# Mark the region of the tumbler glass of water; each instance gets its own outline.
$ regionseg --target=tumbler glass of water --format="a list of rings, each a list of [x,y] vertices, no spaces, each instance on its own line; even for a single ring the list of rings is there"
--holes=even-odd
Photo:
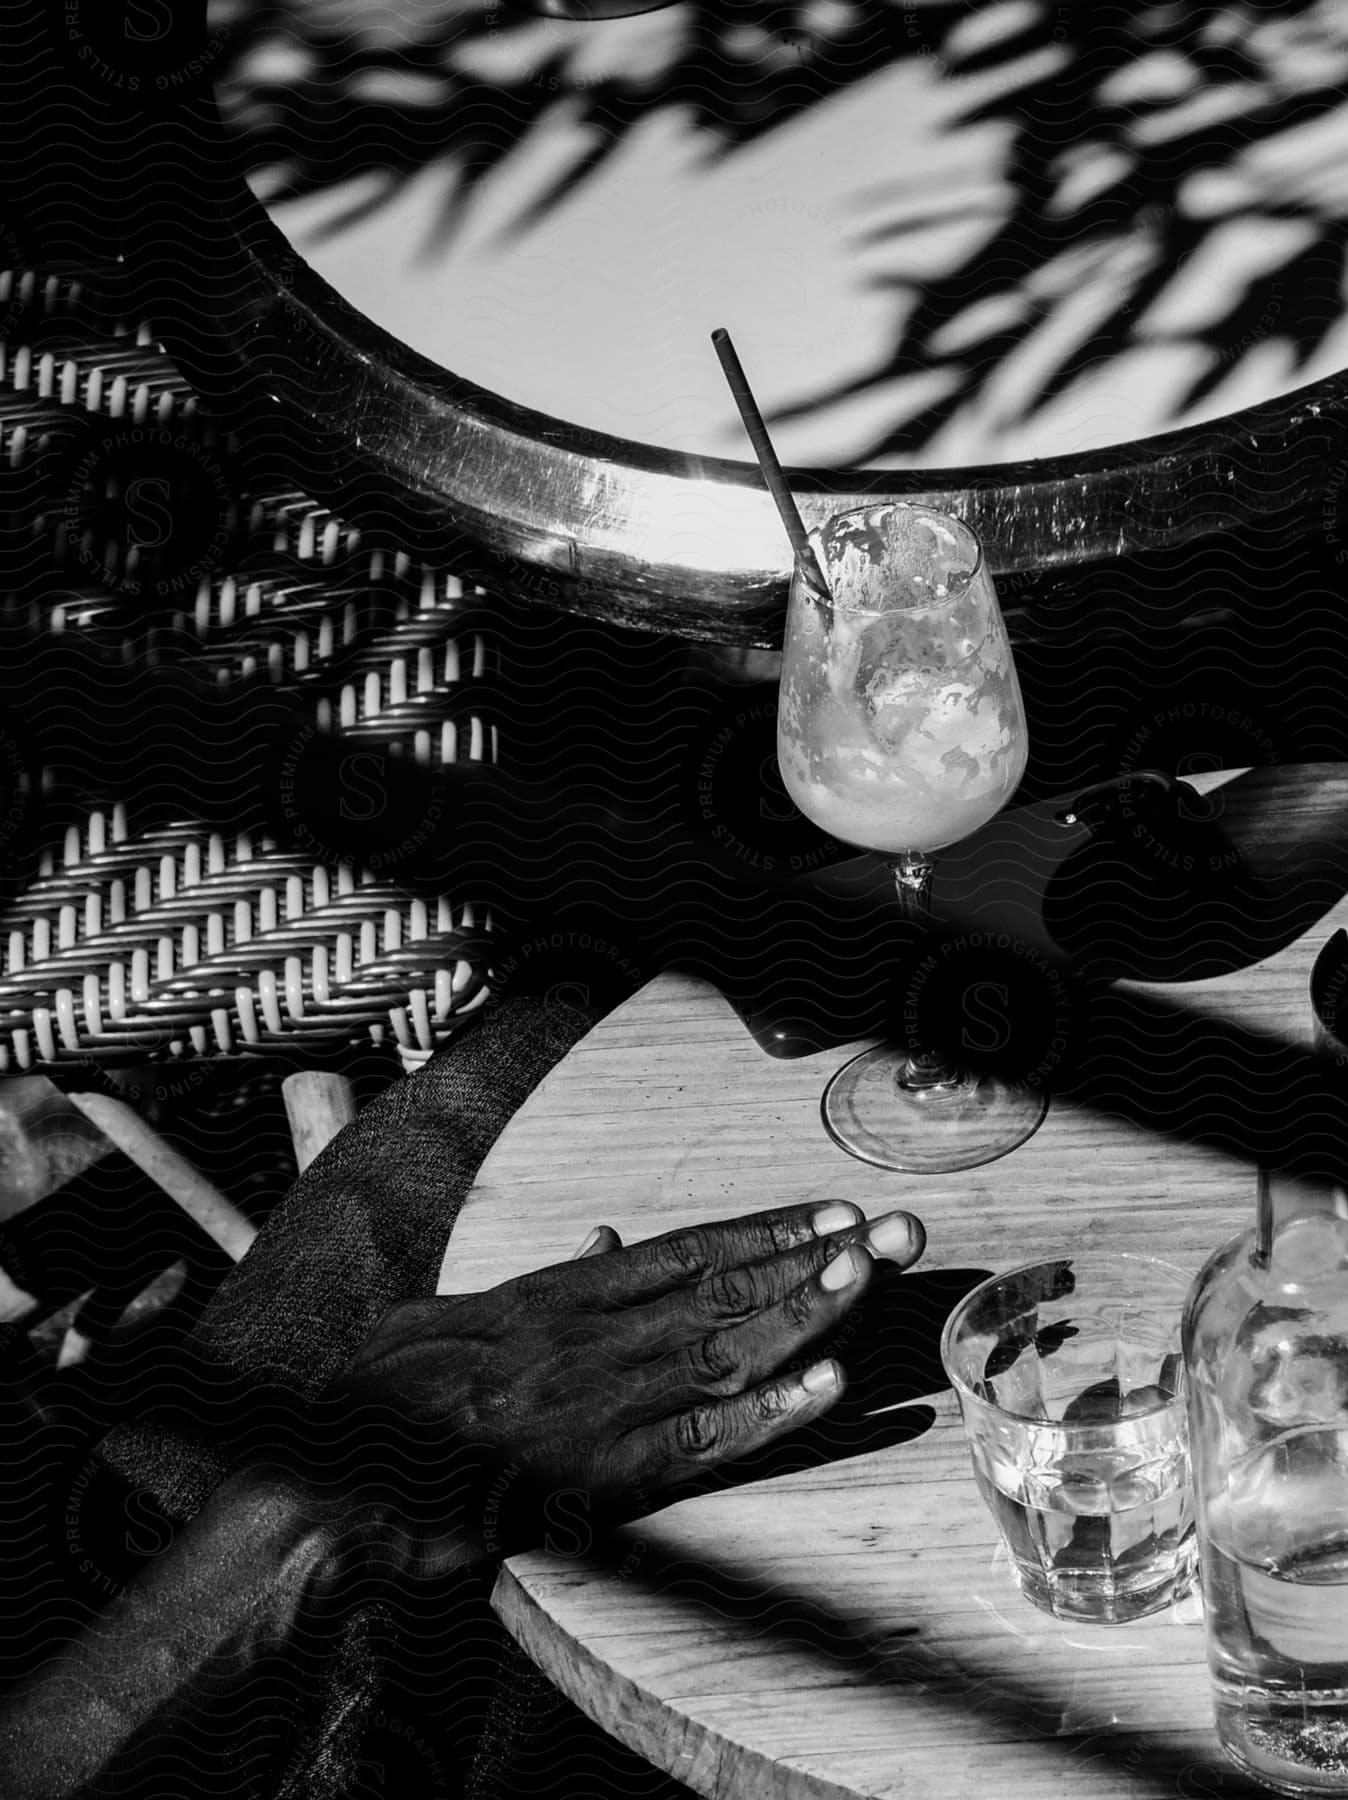
[[[941,1357],[959,1399],[977,1483],[1003,1536],[1017,1584],[1028,1600],[1059,1618],[1118,1624],[1155,1612],[1182,1596],[1193,1583],[1197,1558],[1179,1324],[1191,1276],[1157,1259],[1123,1254],[1090,1253],[1047,1260],[995,1276],[971,1292],[946,1322]]]

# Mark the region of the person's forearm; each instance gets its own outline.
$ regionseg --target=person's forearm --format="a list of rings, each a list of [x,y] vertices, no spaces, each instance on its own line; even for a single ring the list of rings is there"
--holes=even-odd
[[[391,1593],[428,1570],[428,1552],[386,1508],[351,1505],[277,1471],[252,1466],[227,1480],[169,1549],[146,1568],[110,1609],[0,1708],[0,1790],[8,1800],[60,1800],[76,1794],[141,1796],[166,1755],[181,1757],[184,1789],[198,1795],[252,1795],[293,1745],[307,1673],[322,1659],[342,1614],[361,1599]],[[439,1576],[477,1560],[480,1550],[449,1532],[436,1539],[432,1572]]]

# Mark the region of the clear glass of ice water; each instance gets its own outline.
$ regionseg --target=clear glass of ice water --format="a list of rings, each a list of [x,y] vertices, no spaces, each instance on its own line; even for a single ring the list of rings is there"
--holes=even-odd
[[[1179,1323],[1191,1276],[1160,1260],[1120,1253],[1087,1253],[1034,1263],[991,1278],[970,1293],[946,1322],[941,1358],[959,1399],[977,1483],[1000,1529],[1019,1589],[1031,1603],[1060,1618],[1107,1624],[1131,1621],[1164,1608],[1192,1587],[1197,1559]]]

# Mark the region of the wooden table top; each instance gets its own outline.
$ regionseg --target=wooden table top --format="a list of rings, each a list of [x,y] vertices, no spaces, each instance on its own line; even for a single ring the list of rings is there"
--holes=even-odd
[[[507,1627],[550,1678],[602,1727],[700,1794],[747,1800],[1004,1796],[1006,1800],[1259,1793],[1224,1760],[1214,1735],[1197,1599],[1127,1627],[1084,1627],[1043,1616],[1014,1590],[995,1527],[975,1488],[955,1401],[930,1357],[948,1297],[938,1283],[923,1345],[909,1345],[930,1391],[902,1394],[904,1406],[839,1428],[839,1457],[684,1501],[591,1545],[511,1559],[493,1601]],[[1090,1245],[1154,1253],[1195,1271],[1219,1242],[1251,1223],[1262,1115],[1336,1102],[1307,1099],[1308,977],[1317,950],[1348,915],[1347,898],[1263,962],[1196,983],[1115,983],[1109,1031],[1141,1027],[1140,1050],[1112,1105],[1085,1071],[1061,1070],[1044,1126],[1012,1155],[977,1170],[929,1178],[887,1172],[854,1160],[831,1143],[819,1119],[820,1091],[848,1050],[779,1061],[762,1053],[718,991],[694,977],[664,973],[604,1020],[539,1087],[489,1155],[452,1236],[441,1291],[469,1292],[571,1256],[594,1223],[608,1222],[629,1242],[698,1220],[732,1217],[781,1203],[844,1197],[873,1215],[900,1205],[920,1213],[929,1234],[924,1263],[887,1289],[884,1316],[903,1363],[904,1286],[923,1271],[992,1270]],[[1215,1103],[1201,1071],[1226,1063],[1226,1103]],[[1188,1045],[1196,1079],[1183,1080]]]

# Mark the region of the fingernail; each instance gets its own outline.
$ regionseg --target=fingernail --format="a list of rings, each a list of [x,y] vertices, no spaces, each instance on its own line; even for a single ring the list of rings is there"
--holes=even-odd
[[[876,1254],[882,1256],[902,1256],[911,1252],[914,1246],[915,1234],[912,1220],[906,1213],[895,1213],[872,1223],[866,1233],[866,1244]]]
[[[812,1217],[811,1224],[816,1235],[823,1236],[845,1229],[857,1223],[861,1217],[860,1210],[848,1204],[836,1201],[827,1204]]]
[[[837,1385],[838,1373],[836,1366],[831,1362],[825,1362],[815,1365],[805,1371],[801,1378],[801,1384],[809,1393],[819,1393]]]
[[[820,1275],[821,1286],[830,1291],[836,1291],[855,1281],[860,1276],[861,1268],[859,1260],[850,1248],[841,1252],[828,1263]]]
[[[602,1233],[602,1227],[595,1227],[573,1255],[573,1260],[579,1259],[587,1255],[600,1240]]]

